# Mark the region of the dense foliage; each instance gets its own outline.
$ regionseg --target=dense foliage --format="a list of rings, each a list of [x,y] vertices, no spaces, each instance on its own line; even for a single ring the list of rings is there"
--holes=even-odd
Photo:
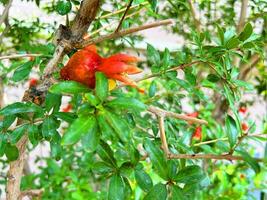
[[[29,137],[28,154],[43,143],[50,145],[50,157],[37,157],[35,162],[44,161],[45,165],[40,166],[38,172],[27,173],[22,177],[21,190],[43,189],[42,199],[143,199],[147,200],[180,199],[256,199],[255,193],[264,198],[267,186],[266,179],[267,175],[264,154],[259,154],[256,144],[264,153],[267,129],[266,116],[261,116],[257,123],[251,119],[249,109],[260,99],[266,100],[267,90],[266,86],[267,74],[264,62],[264,49],[266,45],[266,2],[261,0],[249,1],[249,11],[244,24],[239,24],[239,16],[242,2],[229,0],[223,1],[200,1],[192,6],[191,1],[177,1],[135,0],[121,25],[123,29],[148,23],[150,20],[175,19],[174,25],[163,27],[169,32],[183,40],[185,44],[177,44],[177,48],[171,49],[167,47],[163,50],[158,49],[152,44],[147,44],[146,50],[135,47],[141,42],[146,42],[146,38],[136,34],[113,40],[107,40],[97,45],[100,56],[107,57],[115,53],[127,51],[144,58],[137,66],[145,70],[136,84],[146,92],[127,86],[110,87],[110,81],[104,72],[95,72],[95,88],[89,88],[81,83],[60,79],[59,71],[78,49],[73,49],[58,65],[53,78],[58,81],[50,87],[46,95],[44,104],[38,105],[38,98],[33,97],[30,102],[17,102],[5,105],[0,111],[0,185],[5,185],[7,181],[6,171],[10,162],[18,159],[19,151],[16,145],[25,134]],[[41,77],[55,50],[55,46],[52,41],[53,35],[59,24],[45,22],[40,18],[24,21],[11,17],[1,27],[0,42],[0,56],[12,54],[36,54],[31,58],[26,57],[0,61],[0,75],[1,87],[8,88],[28,83],[33,73]],[[124,12],[115,12],[127,6],[126,2],[109,0],[102,3],[96,19],[88,30],[89,37],[94,38],[114,31]],[[48,15],[55,14],[66,17],[66,26],[76,13],[81,1],[41,1],[35,0],[35,4]],[[206,120],[207,123],[200,124],[167,116],[163,117],[164,125],[160,127],[161,115],[148,111],[151,106],[187,116]],[[163,152],[160,128],[165,130],[169,150],[172,155],[185,154],[191,156],[187,159],[174,159]],[[240,156],[238,161],[210,159],[194,159],[194,155],[219,155]],[[70,99],[68,108],[62,111],[62,100],[67,95]],[[38,80],[31,80],[30,88],[37,89]],[[246,94],[250,94],[255,98],[251,101],[242,98]],[[198,11],[201,17],[197,19],[192,10]],[[17,120],[24,121],[19,126],[13,126]],[[1,1],[4,6],[9,2]],[[153,36],[157,37],[156,30]]]

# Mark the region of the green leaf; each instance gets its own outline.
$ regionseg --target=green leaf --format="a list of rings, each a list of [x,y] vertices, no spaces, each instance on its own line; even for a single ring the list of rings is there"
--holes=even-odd
[[[5,154],[7,158],[9,161],[13,161],[17,160],[17,159],[19,156],[19,152],[16,146],[14,145],[7,144],[6,148],[5,149]]]
[[[73,113],[69,112],[58,112],[54,114],[54,116],[65,121],[69,123],[72,123],[77,117],[77,115]]]
[[[97,116],[97,120],[99,128],[100,128],[101,132],[104,137],[111,136],[113,135],[113,131],[111,127],[106,119],[105,114],[104,112],[98,112]]]
[[[153,142],[151,140],[147,139],[145,141],[145,148],[148,153],[154,168],[160,177],[164,179],[164,180],[168,180],[169,179],[168,174],[167,168],[168,170],[167,162],[161,149],[155,146]]]
[[[124,200],[125,193],[123,192],[125,192],[124,187],[125,189],[125,184],[122,177],[119,175],[116,174],[112,176],[110,180],[109,187],[108,196],[108,200]]]
[[[152,180],[148,174],[142,169],[136,169],[135,172],[135,179],[139,187],[146,192],[147,192],[153,187],[153,183]]]
[[[207,79],[208,81],[216,83],[217,82],[221,79],[220,78],[218,75],[214,74],[209,74],[207,77]]]
[[[84,95],[87,100],[88,100],[89,104],[93,106],[97,106],[100,102],[98,98],[94,95],[91,93],[87,93]]]
[[[144,200],[166,200],[167,198],[167,192],[166,185],[159,183],[155,185],[147,194],[144,198]]]
[[[16,144],[24,134],[28,126],[29,125],[24,125],[22,126],[21,126],[17,128],[12,132],[10,136],[10,140],[11,144]]]
[[[218,25],[217,26],[217,30],[222,46],[224,43],[224,32],[222,28]]]
[[[242,150],[236,150],[236,152],[240,154],[244,160],[245,161],[249,164],[256,173],[259,173],[260,171],[260,166],[257,161],[258,160],[256,160],[247,153],[246,151]]]
[[[52,141],[50,142],[51,156],[57,160],[60,160],[61,159],[61,155],[63,151],[62,147],[59,143]]]
[[[239,35],[238,37],[240,41],[244,41],[248,39],[251,35],[253,32],[253,28],[251,24],[249,23],[247,23],[242,31]]]
[[[238,137],[238,132],[237,125],[234,119],[229,115],[228,115],[225,122],[226,126],[227,135],[230,145],[230,147],[232,147],[236,144]]]
[[[157,84],[155,80],[153,80],[150,85],[149,90],[149,97],[153,97],[156,93],[157,89]]]
[[[240,87],[243,87],[247,90],[252,91],[254,88],[252,84],[241,80],[235,80],[235,84]]]
[[[90,89],[86,86],[74,81],[64,81],[62,82],[61,82],[51,86],[49,89],[49,92],[57,94],[65,94],[65,93],[69,94],[73,94],[86,93],[90,92]]]
[[[2,157],[4,155],[6,146],[7,146],[7,138],[5,134],[2,134],[0,131],[0,157]]]
[[[148,0],[150,4],[153,11],[156,11],[157,4],[157,0]]]
[[[12,80],[16,82],[26,79],[29,75],[33,66],[34,62],[30,61],[28,62],[27,62],[22,65],[15,70],[13,76],[12,75]]]
[[[127,109],[136,111],[135,110],[143,111],[147,109],[147,106],[145,104],[138,100],[134,98],[124,97],[119,97],[117,98],[112,100],[108,102],[107,103],[106,105],[112,108],[123,109],[121,110]]]
[[[148,61],[152,63],[154,65],[155,65],[159,66],[160,64],[160,56],[159,52],[152,46],[153,45],[147,44],[147,53]]]
[[[114,154],[112,150],[108,144],[101,140],[100,143],[100,144],[97,148],[97,153],[102,160],[107,163],[108,163],[115,168],[117,168],[117,164],[115,158],[114,159]]]
[[[42,133],[43,137],[49,140],[57,133],[58,124],[57,123],[53,117],[48,117],[44,119],[42,126]]]
[[[129,127],[127,123],[122,117],[107,111],[106,110],[104,117],[105,115],[105,119],[118,135],[119,138],[124,142],[129,142],[130,138],[130,131]]]
[[[78,118],[70,125],[70,126],[64,134],[64,135],[62,139],[62,145],[71,145],[77,143],[81,138],[81,136],[91,132],[95,125],[96,121],[96,120],[94,116],[82,116]]]
[[[104,101],[108,96],[108,81],[106,77],[103,73],[99,72],[96,72],[95,76],[96,78],[96,88],[95,86],[96,92],[96,96],[102,101]]]
[[[185,195],[183,193],[181,188],[175,185],[171,185],[170,188],[170,195],[169,200],[185,200],[187,199]]]
[[[38,132],[39,134],[38,126],[37,126],[33,124],[31,125],[29,125],[28,128],[28,136],[31,143],[35,146],[38,144],[38,134],[39,136]]]
[[[49,111],[53,108],[53,112],[58,111],[60,107],[61,103],[61,100],[62,96],[58,94],[55,94],[48,92],[45,99],[45,105],[46,111],[50,112]]]
[[[56,8],[57,12],[61,15],[65,15],[69,13],[71,11],[72,5],[70,1],[66,0],[62,1],[59,1],[57,4]]]
[[[191,184],[199,182],[206,177],[202,170],[199,166],[195,165],[190,165],[192,166],[188,166],[179,171],[175,177],[174,176],[174,180],[180,183]]]
[[[100,141],[100,134],[98,130],[97,123],[97,122],[98,121],[94,120],[92,127],[90,130],[90,132],[86,133],[82,138],[82,144],[84,148],[88,151],[95,151]]]
[[[32,113],[41,112],[42,114],[43,110],[40,107],[32,103],[27,102],[29,103],[16,102],[16,103],[11,104],[7,106],[0,110],[0,115],[12,115],[16,114],[29,113],[34,112]]]
[[[165,48],[163,56],[162,66],[165,70],[170,64],[170,53],[169,49]]]
[[[238,46],[240,42],[238,38],[236,37],[231,38],[226,44],[226,46],[228,49],[232,49],[238,47]]]

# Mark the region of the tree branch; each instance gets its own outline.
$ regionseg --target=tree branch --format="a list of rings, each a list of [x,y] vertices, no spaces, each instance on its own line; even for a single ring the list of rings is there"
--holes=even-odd
[[[120,21],[116,30],[114,31],[117,32],[120,30],[120,29],[124,19],[125,19],[125,17],[130,8],[132,4],[133,0],[130,0],[130,1],[127,6],[125,11]]]
[[[164,25],[173,24],[173,20],[167,19],[168,20],[164,20],[156,22],[149,24],[123,30],[118,32],[114,32],[110,34],[104,35],[94,39],[89,39],[85,40],[82,42],[74,45],[75,48],[83,48],[87,46],[92,44],[96,44],[105,41],[103,40],[108,40],[122,37],[129,34],[144,30],[160,26]]]
[[[197,17],[196,10],[194,3],[193,4],[192,0],[188,0],[188,1],[192,15],[195,26],[198,32],[202,31],[201,30],[201,25],[200,21]]]
[[[170,111],[166,111],[162,109],[152,106],[149,106],[148,111],[157,115],[157,116],[166,117],[170,117],[178,119],[187,121],[192,123],[201,124],[208,124],[208,122],[204,120],[192,117],[190,117],[186,115],[182,114],[178,114]]]
[[[224,160],[231,160],[229,161],[236,160],[244,160],[243,157],[239,156],[235,156],[227,154],[220,155],[212,154],[170,154],[168,158],[171,159],[207,159]],[[260,159],[255,158],[255,160],[259,161],[260,162],[264,160]]]
[[[240,66],[240,71],[239,78],[242,80],[246,80],[250,71],[254,68],[252,67],[255,66],[260,60],[260,56],[257,54],[253,54],[248,63],[245,64]]]
[[[9,59],[14,59],[28,57],[33,57],[44,56],[41,54],[13,54],[15,55],[0,56],[0,60]]]
[[[30,190],[22,191],[20,195],[19,199],[21,199],[26,196],[35,197],[39,197],[39,198],[43,195],[41,194],[45,191],[42,189],[32,189],[34,190]]]
[[[159,124],[160,136],[162,144],[162,147],[165,154],[167,157],[169,154],[168,143],[167,143],[165,131],[164,122],[164,117],[162,116],[158,116]]]
[[[193,61],[193,62],[185,64],[182,64],[176,67],[171,68],[165,71],[165,73],[168,72],[172,71],[176,71],[180,69],[182,70],[183,69],[187,67],[191,66],[195,64],[201,63],[201,61]],[[160,73],[156,73],[145,76],[141,78],[135,80],[135,82],[139,82],[142,81],[155,77],[161,76],[162,75],[161,71]]]
[[[3,12],[0,18],[0,27],[4,21],[5,21],[8,16],[9,10],[11,6],[13,0],[9,0],[5,7]]]
[[[239,34],[242,30],[245,24],[247,13],[248,4],[248,0],[242,0],[242,2],[241,7],[239,20],[237,26],[237,31]]]

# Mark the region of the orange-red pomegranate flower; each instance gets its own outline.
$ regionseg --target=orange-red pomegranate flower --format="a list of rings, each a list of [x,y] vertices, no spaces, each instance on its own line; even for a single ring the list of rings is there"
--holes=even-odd
[[[71,57],[66,66],[63,67],[60,72],[61,78],[65,80],[71,80],[79,82],[86,85],[91,88],[95,88],[95,72],[99,71],[103,72],[108,78],[116,80],[122,82],[126,85],[128,85],[136,88],[143,93],[143,90],[138,88],[137,84],[126,75],[131,74],[129,75],[139,73],[143,71],[136,66],[138,60],[136,57],[123,54],[118,54],[111,56],[107,58],[103,58],[98,54],[95,45],[91,45],[77,52]]]
[[[192,136],[193,139],[200,140],[202,139],[202,130],[201,126],[200,126],[196,127],[196,128]]]

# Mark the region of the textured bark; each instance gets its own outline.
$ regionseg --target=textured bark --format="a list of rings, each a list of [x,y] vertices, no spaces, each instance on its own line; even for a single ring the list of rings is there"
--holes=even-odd
[[[87,31],[91,23],[95,18],[96,14],[100,4],[100,1],[98,0],[84,0],[81,4],[80,8],[77,14],[71,27],[71,31],[72,35],[73,38],[78,40],[82,38],[82,37]]]

